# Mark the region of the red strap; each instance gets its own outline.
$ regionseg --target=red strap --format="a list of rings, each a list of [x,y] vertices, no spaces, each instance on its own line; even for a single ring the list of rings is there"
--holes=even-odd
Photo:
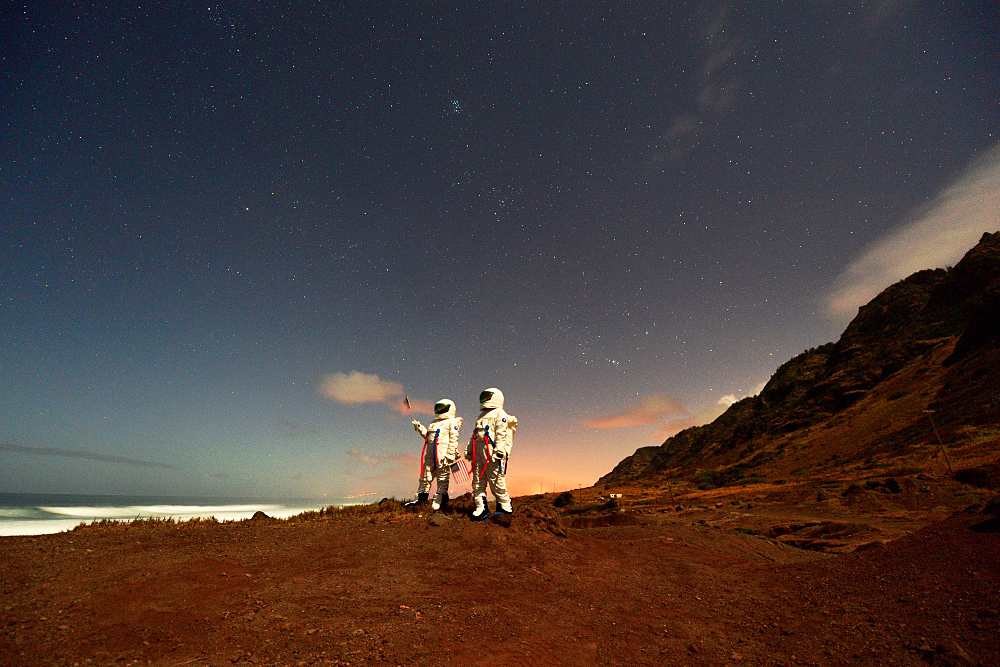
[[[487,435],[484,432],[484,446],[485,444],[484,452],[486,460],[484,464],[480,473],[480,478],[482,478],[489,463],[492,452],[490,451],[492,448],[491,443]]]
[[[419,464],[420,466],[420,478],[423,478],[424,472],[423,470],[426,451],[428,440],[427,434],[423,437],[425,438],[424,445],[421,455]]]
[[[472,470],[476,470],[476,458],[475,435],[475,429],[471,438],[472,452]]]

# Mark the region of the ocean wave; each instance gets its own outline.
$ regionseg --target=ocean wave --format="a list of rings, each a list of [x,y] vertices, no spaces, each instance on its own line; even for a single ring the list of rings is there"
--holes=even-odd
[[[208,506],[164,505],[141,506],[134,508],[147,513],[159,515],[198,514],[217,512],[221,513],[244,512],[250,512],[263,511],[284,509],[284,505],[270,504],[254,504],[252,505],[230,505]]]
[[[70,507],[58,507],[44,506],[39,509],[50,514],[65,516],[87,518],[97,517],[104,518],[133,518],[138,515],[137,508],[131,507],[90,507],[86,506]]]
[[[50,519],[48,520],[40,520],[8,521],[0,522],[0,536],[27,536],[48,534],[71,530],[78,525],[85,522],[75,519]]]
[[[72,529],[78,525],[103,520],[131,521],[137,519],[159,518],[164,519],[171,518],[178,521],[213,518],[219,521],[237,521],[252,517],[256,512],[261,511],[273,518],[282,519],[328,506],[327,502],[311,504],[307,502],[285,505],[278,503],[254,503],[198,505],[190,504],[137,504],[124,506],[108,505],[53,505],[0,508],[0,536],[35,535],[54,533]]]

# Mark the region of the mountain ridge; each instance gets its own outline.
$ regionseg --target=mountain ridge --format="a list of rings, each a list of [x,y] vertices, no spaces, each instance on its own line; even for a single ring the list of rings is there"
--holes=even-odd
[[[993,369],[1000,368],[1000,232],[988,233],[952,268],[921,270],[887,288],[859,310],[838,340],[805,351],[780,366],[759,394],[738,401],[712,423],[683,430],[660,445],[640,448],[599,480],[598,484],[654,484],[665,479],[689,479],[704,487],[831,473],[849,466],[928,463],[946,443],[955,459],[972,464],[996,458],[1000,437],[1000,379]]]

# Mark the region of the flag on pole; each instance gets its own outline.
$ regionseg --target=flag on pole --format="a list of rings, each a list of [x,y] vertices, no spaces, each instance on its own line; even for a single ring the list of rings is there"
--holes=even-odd
[[[469,463],[465,459],[460,459],[451,465],[450,470],[453,478],[459,483],[467,482],[471,480],[471,468]]]
[[[412,414],[413,412],[412,408],[408,400],[408,396],[404,396],[403,406],[404,410],[404,414]]]

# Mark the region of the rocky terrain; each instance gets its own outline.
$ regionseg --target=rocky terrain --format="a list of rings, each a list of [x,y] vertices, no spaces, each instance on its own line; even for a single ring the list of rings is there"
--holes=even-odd
[[[740,401],[712,424],[684,431],[658,447],[640,448],[590,489],[517,498],[513,517],[472,524],[470,497],[458,498],[446,512],[406,511],[392,498],[373,505],[313,512],[288,520],[106,522],[55,535],[0,538],[0,664],[5,665],[838,665],[1000,665],[1000,359],[1000,233],[988,235],[952,269],[921,272],[887,289],[860,312],[838,341],[803,353],[780,367],[760,395]]]
[[[839,498],[814,511],[780,493],[744,487],[736,496],[697,492],[667,505],[639,500],[617,509],[594,509],[600,498],[592,488],[573,498],[551,496],[521,499],[512,521],[472,523],[463,515],[404,512],[396,501],[282,521],[261,518],[235,523],[153,521],[95,526],[55,535],[0,540],[0,664],[9,665],[824,665],[1000,665],[1000,546],[995,505],[949,514],[942,506],[923,515],[891,512],[855,531],[849,499]],[[837,556],[800,546],[797,538],[861,541],[861,547]]]

